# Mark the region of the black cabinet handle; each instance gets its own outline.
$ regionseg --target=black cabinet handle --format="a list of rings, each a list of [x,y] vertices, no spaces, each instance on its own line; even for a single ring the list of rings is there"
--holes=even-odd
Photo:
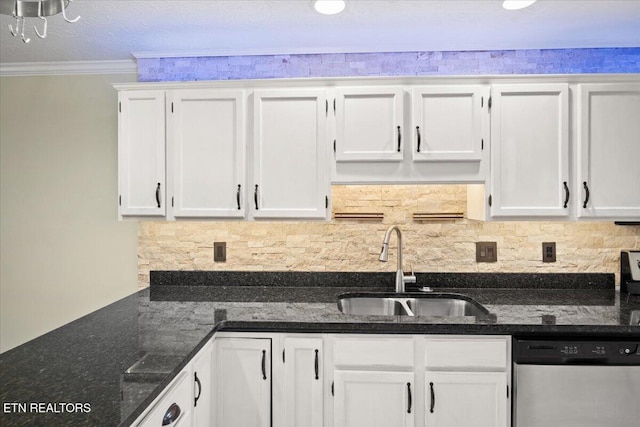
[[[418,126],[416,126],[417,138],[417,151],[418,153],[421,152],[421,140],[420,127]]]
[[[317,348],[315,351],[315,361],[314,365],[315,371],[315,379],[318,380],[319,378],[319,351]]]
[[[398,138],[398,145],[397,152],[400,152],[401,150],[401,127],[399,126],[397,126]]]
[[[408,393],[408,408],[407,413],[411,414],[412,402],[412,396],[411,389],[411,385],[408,381],[407,385]]]
[[[430,382],[431,399],[430,406],[430,413],[432,413],[434,412],[435,404],[435,397],[434,386],[433,382]]]
[[[161,183],[158,183],[156,189],[155,198],[156,196],[157,206],[158,208],[162,208],[161,207],[160,195]]]
[[[163,416],[162,426],[163,426],[169,425],[175,422],[179,417],[181,413],[181,409],[176,403],[172,403],[165,413],[164,418]]]
[[[570,192],[566,180],[563,184],[565,192],[565,198],[563,206],[563,208],[567,208],[570,196]]]
[[[241,185],[238,185],[236,197],[237,203],[237,209],[240,210],[241,208],[240,195],[241,197]]]
[[[258,203],[258,185],[256,184],[255,186],[254,195],[255,209],[258,210],[259,210]]]
[[[194,372],[194,380],[198,387],[198,392],[196,397],[195,395],[194,403],[194,407],[198,406],[197,405],[197,403],[201,395],[202,389],[201,383],[198,377],[196,372]]]
[[[265,380],[267,379],[266,372],[266,350],[263,350],[262,353],[262,368],[263,380]]]
[[[587,182],[583,182],[583,187],[585,191],[585,199],[583,204],[583,208],[586,209],[590,196],[589,188],[588,187]]]

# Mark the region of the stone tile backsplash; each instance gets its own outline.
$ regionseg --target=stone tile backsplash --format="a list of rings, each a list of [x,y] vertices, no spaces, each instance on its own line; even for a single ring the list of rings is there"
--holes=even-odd
[[[392,237],[389,263],[378,262],[378,257],[385,230],[389,225],[398,224],[403,232],[405,270],[412,266],[416,272],[532,272],[575,273],[590,272],[615,273],[618,283],[619,257],[621,249],[640,249],[640,226],[617,226],[610,222],[526,221],[498,221],[484,222],[465,219],[452,221],[416,222],[411,218],[414,212],[466,212],[466,185],[404,185],[366,186],[332,186],[332,212],[384,212],[383,222],[332,220],[327,222],[189,221],[145,221],[139,223],[138,247],[139,287],[148,287],[150,270],[334,271],[395,271],[395,237]],[[475,263],[475,245],[476,241],[497,241],[499,260],[495,263]],[[557,243],[557,263],[542,263],[542,242],[553,241]],[[213,241],[227,241],[227,263],[213,263]]]

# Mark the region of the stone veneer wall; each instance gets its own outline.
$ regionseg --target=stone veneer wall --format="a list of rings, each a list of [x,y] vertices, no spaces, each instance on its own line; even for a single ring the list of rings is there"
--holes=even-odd
[[[532,49],[517,50],[396,52],[254,55],[196,57],[137,58],[138,80],[143,82],[212,80],[364,76],[481,75],[610,73],[640,73],[640,47],[625,48]]]
[[[400,225],[403,235],[405,270],[412,264],[416,272],[604,272],[617,274],[619,270],[619,253],[621,249],[640,249],[640,226],[617,226],[610,222],[531,221],[498,221],[484,222],[465,219],[452,221],[416,222],[412,219],[413,212],[466,212],[466,185],[391,185],[387,186],[332,186],[332,212],[384,212],[383,222],[331,220],[327,222],[199,221],[177,222],[154,221],[140,222],[138,240],[139,287],[148,286],[150,270],[370,271],[396,271],[395,236],[391,241],[391,252],[388,264],[379,262],[378,257],[385,230],[392,224]],[[496,241],[498,245],[498,263],[475,263],[475,245],[476,241]],[[557,263],[541,263],[541,242],[557,241]],[[227,263],[213,263],[213,241],[227,241]]]

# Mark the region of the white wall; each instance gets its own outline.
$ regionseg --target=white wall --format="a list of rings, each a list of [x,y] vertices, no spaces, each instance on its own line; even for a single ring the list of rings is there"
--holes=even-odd
[[[0,353],[5,351],[132,293],[137,290],[137,223],[117,222],[117,94],[110,83],[135,81],[136,75],[84,75],[76,76],[0,77]]]

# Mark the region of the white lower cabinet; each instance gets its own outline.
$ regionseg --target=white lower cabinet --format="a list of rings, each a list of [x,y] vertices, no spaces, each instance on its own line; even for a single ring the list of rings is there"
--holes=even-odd
[[[425,427],[455,427],[463,425],[471,425],[475,427],[507,427],[510,423],[510,402],[508,385],[510,376],[510,338],[486,336],[473,337],[445,336],[426,338],[424,357],[426,371],[424,375],[426,396]]]
[[[425,425],[437,427],[455,427],[462,426],[487,427],[507,427],[507,374],[503,372],[426,372],[425,377],[425,382],[427,393],[425,412]]]
[[[511,425],[510,399],[508,386],[511,382],[510,337],[502,336],[342,334],[308,334],[219,332],[196,356],[134,425],[144,427],[159,425],[177,407],[175,426],[186,427],[455,427],[466,425],[477,427],[506,427]]]
[[[335,371],[334,376],[335,388],[334,395],[334,427],[371,427],[375,426],[396,427],[414,427],[415,400],[413,394],[415,389],[414,372],[374,371],[368,370],[366,371]]]
[[[213,352],[213,343],[209,342],[203,348],[194,358],[192,364],[193,375],[192,376],[194,389],[193,408],[193,426],[208,426],[212,425],[212,402],[213,380],[212,370]]]
[[[264,427],[271,426],[271,339],[265,338],[218,338],[214,340],[213,380],[213,427]]]
[[[213,344],[210,340],[194,357],[192,361],[179,373],[141,416],[132,425],[138,427],[153,427],[165,425],[180,427],[205,426],[211,426],[212,406],[212,360]]]
[[[333,402],[333,427],[376,426],[402,426],[455,427],[466,425],[481,427],[507,427],[510,423],[510,405],[508,385],[510,381],[510,337],[498,336],[468,336],[452,335],[430,336],[350,335],[328,337],[332,351],[334,391]]]
[[[285,337],[282,362],[284,369],[284,390],[283,395],[284,399],[284,426],[289,427],[323,427],[323,338]]]
[[[191,419],[192,395],[190,387],[191,383],[190,376],[190,367],[187,367],[173,380],[162,395],[158,397],[149,410],[138,419],[133,425],[137,427],[153,427],[165,425],[171,425],[177,427],[191,427]]]

